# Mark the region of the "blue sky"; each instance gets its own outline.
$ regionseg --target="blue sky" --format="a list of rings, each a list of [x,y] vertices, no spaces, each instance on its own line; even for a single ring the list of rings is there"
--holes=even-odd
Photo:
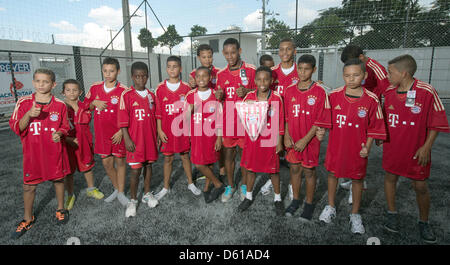
[[[54,34],[56,43],[94,47],[105,47],[110,39],[109,29],[118,30],[122,25],[121,0],[24,0],[20,1],[12,0],[0,0],[0,39],[10,39],[50,43],[52,39],[50,35]],[[215,0],[159,0],[155,1],[149,0],[150,4],[162,23],[166,27],[170,24],[175,24],[179,35],[188,35],[192,25],[198,24],[207,28],[209,33],[216,33],[232,25],[240,26],[244,30],[259,30],[261,26],[260,14],[261,0],[229,0],[225,1]],[[299,0],[299,14],[298,23],[299,27],[312,21],[317,15],[319,10],[340,5],[341,0]],[[295,0],[270,0],[266,8],[279,14],[277,18],[287,23],[290,27],[295,28]],[[140,17],[132,18],[133,45],[135,50],[140,50],[137,38],[139,29],[145,26],[144,5],[137,13]],[[148,8],[148,21],[150,30],[154,36],[159,36],[163,31]],[[114,48],[123,50],[123,36],[119,35],[114,44]],[[129,0],[131,14],[142,1],[138,0]],[[177,48],[180,53],[185,52],[188,46],[188,39]],[[421,4],[427,5],[433,0],[420,0]]]

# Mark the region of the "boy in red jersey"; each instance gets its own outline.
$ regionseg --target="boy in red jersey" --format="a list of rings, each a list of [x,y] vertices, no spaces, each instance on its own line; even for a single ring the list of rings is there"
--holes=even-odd
[[[387,121],[389,137],[387,141],[383,143],[383,168],[386,172],[384,185],[388,210],[384,227],[391,232],[399,232],[398,215],[395,202],[396,186],[399,176],[403,176],[412,180],[412,184],[416,194],[417,203],[419,210],[419,227],[421,239],[427,243],[436,243],[437,239],[428,222],[430,203],[430,196],[426,180],[430,177],[431,159],[431,148],[439,132],[450,132],[444,107],[436,91],[431,85],[414,78],[417,65],[413,57],[409,55],[403,55],[390,60],[388,68],[391,85],[386,91],[385,96],[384,109]]]
[[[35,89],[35,93],[31,95],[20,98],[9,121],[10,128],[21,138],[23,153],[23,183],[24,217],[15,230],[12,235],[13,239],[21,236],[33,226],[35,219],[33,213],[33,207],[37,185],[45,181],[53,181],[58,205],[56,213],[57,222],[63,224],[67,222],[69,217],[68,213],[64,208],[64,177],[71,172],[65,144],[62,137],[68,134],[69,124],[67,118],[67,109],[65,103],[53,96],[51,92],[56,85],[54,72],[47,69],[38,69],[34,72],[32,82]]]
[[[272,56],[267,54],[265,54],[260,57],[260,66],[265,66],[270,68],[274,67],[274,61]]]
[[[156,96],[156,108],[157,128],[158,136],[161,142],[160,150],[164,156],[164,163],[163,167],[164,175],[164,187],[155,196],[158,201],[168,193],[170,192],[170,178],[172,171],[172,166],[175,153],[179,153],[181,158],[183,167],[188,180],[188,188],[194,195],[198,196],[202,192],[194,185],[192,177],[192,165],[189,157],[190,143],[187,128],[184,128],[183,123],[184,118],[182,114],[184,110],[185,97],[191,88],[188,84],[180,80],[180,74],[182,70],[181,65],[181,59],[176,56],[169,56],[167,59],[167,65],[166,69],[169,79],[160,83],[155,92]]]
[[[201,44],[197,49],[197,58],[200,62],[202,67],[207,67],[210,71],[211,75],[211,79],[209,82],[208,87],[213,88],[216,94],[217,73],[220,69],[214,67],[213,62],[213,50],[210,45],[206,44]],[[224,157],[223,149],[221,147],[220,151],[219,165],[220,171],[220,175],[221,179],[225,176]],[[189,80],[189,84],[193,89],[197,87],[195,78],[196,68],[190,74]],[[198,174],[198,170],[195,166],[194,171],[194,177]],[[217,99],[217,94],[216,97]]]
[[[352,179],[352,193],[353,199],[352,210],[350,215],[351,233],[363,234],[365,231],[359,211],[361,201],[363,186],[363,180],[366,174],[367,160],[374,139],[379,139],[384,140],[386,137],[385,125],[382,110],[377,97],[375,94],[362,87],[362,82],[366,77],[365,67],[363,62],[358,59],[351,59],[344,64],[343,73],[343,78],[345,82],[345,86],[332,91],[329,97],[331,108],[331,114],[332,128],[330,129],[329,138],[325,162],[326,169],[330,172],[328,176],[328,204],[321,213],[319,220],[329,224],[336,215],[335,202],[336,191],[338,182],[336,178],[348,178]]]
[[[244,143],[244,131],[241,123],[237,115],[235,107],[235,103],[243,99],[247,93],[255,89],[254,79],[255,77],[255,66],[248,64],[241,60],[240,56],[242,52],[239,42],[233,38],[229,38],[224,41],[222,52],[228,63],[227,67],[219,71],[217,75],[217,82],[218,98],[222,100],[224,105],[223,109],[224,111],[223,138],[223,142],[225,157],[225,168],[227,176],[228,184],[225,191],[222,195],[221,202],[226,202],[230,200],[235,192],[234,175],[235,169],[236,147],[237,146],[242,159],[242,150]],[[246,192],[246,169],[241,166],[241,173],[242,177],[241,184],[241,194],[240,199],[244,200]]]
[[[129,200],[124,193],[126,170],[125,156],[126,154],[125,146],[122,137],[122,132],[118,126],[117,121],[117,117],[119,109],[119,103],[121,94],[127,87],[123,86],[117,81],[117,77],[120,72],[120,66],[118,60],[114,58],[108,57],[104,59],[102,66],[102,73],[105,81],[93,84],[90,89],[85,98],[85,104],[89,104],[90,109],[94,111],[94,126],[95,138],[94,153],[99,154],[102,159],[102,163],[108,176],[113,184],[114,190],[112,194],[104,200],[107,202],[111,202],[117,198],[122,205],[126,206]]]
[[[192,162],[207,179],[204,188],[205,202],[209,203],[215,200],[222,194],[225,189],[225,185],[213,174],[213,164],[219,160],[219,151],[222,145],[221,126],[222,128],[222,107],[220,102],[216,100],[213,87],[209,87],[211,76],[209,68],[203,66],[196,69],[196,80],[197,88],[189,92],[186,97],[186,104],[185,109],[190,120],[191,158]],[[214,185],[213,191],[209,191],[209,185],[211,181]]]
[[[295,212],[300,206],[299,197],[302,173],[305,173],[306,185],[306,197],[301,218],[307,220],[311,220],[314,209],[312,202],[316,185],[316,173],[315,169],[319,164],[320,143],[316,136],[317,128],[331,128],[331,118],[330,105],[326,91],[321,85],[311,80],[312,76],[316,69],[316,61],[313,55],[304,54],[299,58],[297,68],[300,81],[296,84],[287,87],[284,92],[285,120],[285,128],[284,145],[286,149],[286,159],[290,164],[290,169],[291,181],[293,189],[293,200],[286,210],[286,216],[293,216]]]
[[[86,191],[87,196],[97,199],[101,199],[105,196],[94,186],[94,177],[92,169],[95,163],[94,158],[92,136],[89,125],[91,121],[92,115],[88,106],[79,100],[79,96],[81,95],[80,83],[76,80],[72,79],[64,80],[63,86],[63,94],[65,98],[65,102],[67,106],[68,118],[70,129],[67,136],[65,137],[71,170],[69,175],[65,176],[65,187],[68,194],[68,197],[65,203],[65,209],[70,210],[72,209],[75,201],[73,173],[77,170],[83,173],[88,187]]]
[[[271,90],[272,80],[272,72],[270,68],[262,66],[257,69],[255,81],[258,90],[248,93],[244,99],[244,102],[252,102],[267,101],[268,105],[266,123],[262,128],[262,130],[254,141],[249,137],[248,133],[246,133],[241,162],[241,167],[247,168],[247,190],[245,198],[238,207],[238,211],[244,211],[248,209],[253,201],[253,190],[256,176],[255,173],[265,173],[269,174],[273,184],[275,194],[274,203],[275,211],[278,216],[284,215],[284,206],[281,198],[279,168],[279,158],[278,153],[282,151],[283,147],[284,123],[284,111],[282,97],[276,92]]]
[[[157,206],[158,202],[150,192],[150,182],[152,174],[152,163],[158,159],[155,108],[155,95],[145,87],[148,79],[148,68],[146,64],[142,62],[134,62],[131,67],[132,80],[134,85],[123,92],[120,101],[118,120],[119,126],[122,131],[127,152],[126,159],[131,168],[130,177],[130,195],[131,199],[127,206],[125,217],[136,216],[137,200],[137,190],[142,169],[144,167],[144,194],[141,201],[152,208]]]

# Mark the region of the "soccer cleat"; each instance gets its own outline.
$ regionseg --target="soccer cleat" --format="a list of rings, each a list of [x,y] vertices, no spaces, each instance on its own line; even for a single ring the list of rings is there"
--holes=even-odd
[[[99,188],[95,188],[91,190],[86,192],[87,196],[90,197],[100,200],[101,199],[104,197],[104,194],[97,189]]]
[[[418,222],[420,234],[421,238],[424,242],[429,244],[433,244],[437,243],[437,239],[431,227],[428,222],[424,222],[420,221]]]
[[[241,213],[242,212],[248,209],[252,203],[254,201],[247,199],[249,198],[244,198],[244,199],[240,204],[238,207],[238,209]]]
[[[159,202],[166,194],[170,193],[170,189],[163,188],[162,190],[155,195],[155,197]]]
[[[68,196],[65,202],[64,207],[67,210],[71,210],[73,208],[75,200],[75,195],[71,195],[69,196]]]
[[[288,187],[289,198],[292,202],[293,198],[293,189],[291,184],[289,184]]]
[[[215,186],[211,191],[206,202],[206,203],[210,203],[214,201],[223,193],[225,189],[225,185],[223,183],[219,188],[215,188]]]
[[[269,195],[271,190],[273,186],[270,178],[261,188],[261,191],[262,195]]]
[[[126,210],[125,215],[127,218],[136,216],[136,209],[138,201],[133,199],[132,199],[127,203],[127,207]]]
[[[285,215],[289,217],[292,217],[295,213],[299,207],[299,200],[293,200],[290,205],[286,208]]]
[[[243,201],[246,197],[247,190],[247,186],[245,185],[241,185],[240,190],[241,191],[240,194],[240,200]]]
[[[195,195],[197,196],[201,195],[201,190],[200,190],[196,187],[194,183],[192,183],[188,185],[188,189]]]
[[[154,195],[150,193],[150,195],[148,197],[147,201],[147,205],[151,208],[155,208],[159,203],[159,201],[153,196]]]
[[[398,214],[396,213],[390,213],[388,212],[385,218],[384,228],[389,231],[394,233],[398,233],[399,231]]]
[[[361,215],[359,214],[350,214],[350,218],[351,232],[355,234],[363,234],[365,233],[365,229],[363,225]]]
[[[328,205],[327,205],[322,212],[319,217],[319,220],[324,222],[328,224],[331,223],[332,219],[336,217],[336,210],[335,208]]]
[[[148,192],[144,194],[141,200],[143,204],[144,203],[147,204],[150,197],[150,196],[154,197],[153,196],[151,192]]]
[[[282,201],[274,201],[274,208],[277,216],[284,216],[285,210],[284,205]]]
[[[59,209],[61,210],[57,210],[55,215],[58,224],[66,224],[68,222],[69,218],[69,213],[68,211],[64,209]]]
[[[229,184],[227,187],[226,185],[225,191],[222,195],[221,197],[221,201],[224,202],[224,203],[229,201],[232,197],[235,191],[234,187],[233,189]]]
[[[27,231],[31,229],[35,221],[35,217],[33,216],[31,221],[28,221],[22,220],[18,225],[15,232],[12,233],[11,236],[12,239],[16,239],[20,237]]]
[[[303,207],[303,211],[299,218],[300,221],[304,221],[307,222],[311,221],[314,210],[314,205],[309,203],[305,202]]]

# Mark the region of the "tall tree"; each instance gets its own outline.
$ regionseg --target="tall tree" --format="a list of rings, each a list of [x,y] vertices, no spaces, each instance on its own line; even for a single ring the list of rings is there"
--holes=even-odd
[[[272,18],[267,21],[267,26],[266,30],[270,31],[274,31],[269,33],[265,34],[266,42],[266,48],[271,49],[275,49],[279,47],[279,44],[282,39],[289,38],[294,38],[295,33],[289,29],[289,26],[284,22],[275,18]]]
[[[172,53],[172,48],[179,44],[183,41],[183,39],[178,33],[176,30],[175,25],[169,25],[167,28],[166,32],[157,38],[158,41],[161,46],[165,46],[169,48],[170,52],[171,55]]]
[[[191,27],[191,33],[189,35],[190,37],[194,37],[204,35],[207,33],[207,28],[196,24]]]
[[[145,48],[149,48],[148,49],[149,52],[153,52],[153,48],[157,46],[158,45],[158,41],[154,38],[153,38],[152,34],[149,30],[145,28],[141,28],[140,30],[140,34],[138,35],[138,39],[140,42],[141,47]]]

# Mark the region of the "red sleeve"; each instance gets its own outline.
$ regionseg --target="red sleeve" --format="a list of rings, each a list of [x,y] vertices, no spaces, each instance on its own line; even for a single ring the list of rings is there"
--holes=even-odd
[[[324,90],[321,97],[320,97],[318,110],[316,114],[315,121],[313,125],[324,128],[331,128],[331,108],[329,100],[327,93]]]
[[[156,98],[155,103],[156,108],[155,111],[155,116],[156,118],[161,120],[162,118],[162,111],[161,109],[162,105],[160,101],[160,97],[158,93],[158,90],[159,86],[155,92],[155,100]]]
[[[87,94],[85,95],[84,104],[89,108],[90,103],[95,99],[96,93],[95,89],[95,85],[92,85],[89,90]]]
[[[372,100],[372,105],[369,110],[369,122],[367,130],[367,136],[376,139],[385,140],[387,135],[386,130],[384,118],[382,109],[378,101],[379,100],[374,100],[373,102]]]
[[[21,133],[20,129],[19,122],[28,110],[27,108],[26,110],[23,104],[24,99],[19,99],[17,103],[16,104],[14,111],[10,118],[9,123],[10,127],[14,132],[15,133],[20,136],[24,136],[28,133],[29,126],[27,126]]]
[[[128,99],[129,98],[127,94],[125,93],[128,91],[124,91],[121,96],[120,101],[118,116],[118,122],[119,128],[122,128],[129,127],[129,121],[130,117]]]
[[[432,92],[433,96],[430,102],[430,104],[432,104],[428,113],[427,122],[427,127],[428,129],[437,131],[442,132],[450,132],[450,130],[447,118],[444,107],[438,95],[436,90],[432,87]]]
[[[280,135],[284,135],[285,131],[285,120],[283,100],[282,99],[280,95],[278,102],[279,104],[279,133]]]
[[[63,132],[61,133],[66,136],[67,136],[70,129],[70,125],[69,125],[67,109],[66,105],[63,102],[63,106],[61,111],[61,115],[62,119],[61,120],[60,127],[57,131]]]
[[[381,79],[377,79],[377,87],[379,92],[378,95],[384,95],[384,94],[386,90],[390,85],[390,83],[387,77],[386,78],[379,80]]]

